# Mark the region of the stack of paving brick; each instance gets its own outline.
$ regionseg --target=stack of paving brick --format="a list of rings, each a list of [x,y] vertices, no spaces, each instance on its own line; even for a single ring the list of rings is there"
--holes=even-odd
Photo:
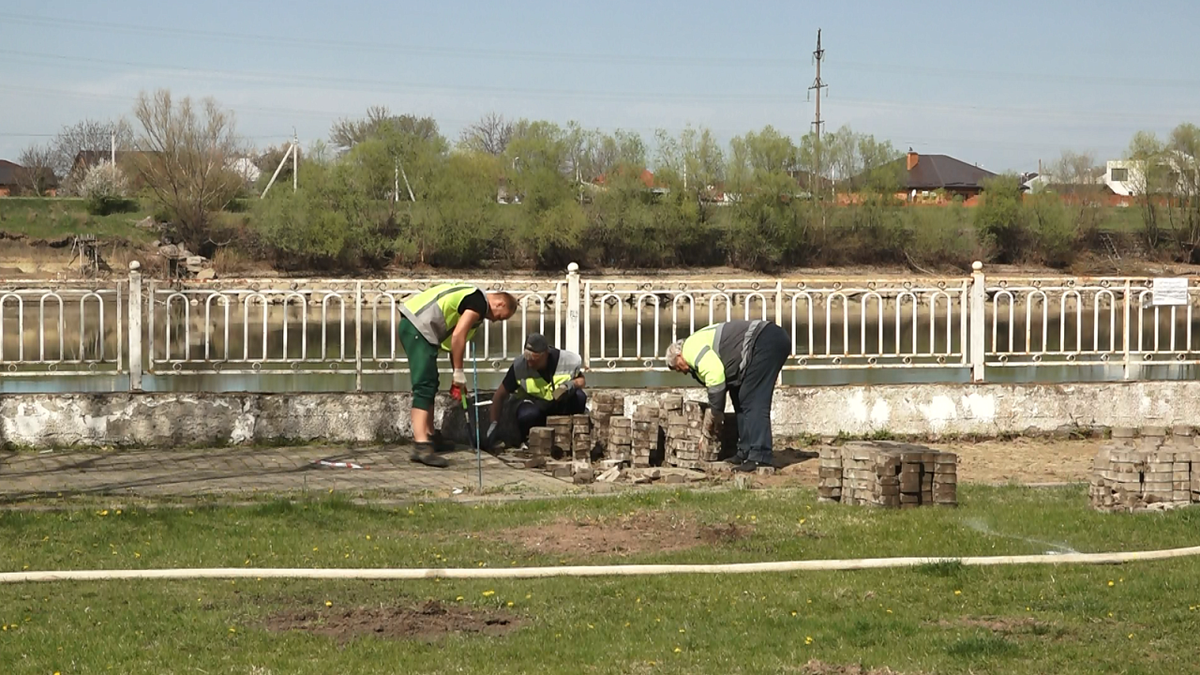
[[[661,411],[659,406],[655,404],[642,404],[637,407],[633,414],[632,421],[631,446],[631,458],[633,467],[650,467],[651,458],[658,448]]]
[[[629,462],[633,460],[633,418],[624,416],[617,416],[610,419],[608,446],[606,452],[607,459]]]
[[[1189,427],[1177,427],[1170,433],[1163,427],[1147,427],[1139,433],[1131,429],[1113,429],[1113,442],[1103,445],[1094,461],[1090,497],[1093,508],[1106,511],[1131,511],[1167,509],[1200,502],[1200,451]]]
[[[838,501],[849,504],[872,505],[893,508],[912,508],[928,504],[957,505],[957,459],[954,454],[934,451],[923,446],[883,442],[852,442],[838,448],[825,448],[820,453],[818,496],[823,501]]]
[[[578,462],[591,460],[593,444],[593,437],[590,418],[588,414],[571,415],[572,424],[571,441],[571,458]]]
[[[683,403],[681,413],[669,415],[666,430],[666,444],[665,463],[675,467],[704,470],[712,462],[717,461],[721,450],[720,439],[709,436],[704,432],[712,414],[706,405],[697,402],[689,401]]]
[[[601,456],[608,456],[608,448],[610,433],[610,425],[612,418],[624,415],[624,395],[601,391],[594,394],[590,401],[593,442],[594,450]]]
[[[546,426],[553,429],[553,443],[550,455],[557,459],[564,458],[570,459],[572,454],[573,426],[573,417],[565,416],[551,416],[547,418]]]
[[[555,430],[550,427],[535,427],[530,430],[527,444],[529,455],[534,457],[550,458],[553,454],[553,450],[555,442]]]

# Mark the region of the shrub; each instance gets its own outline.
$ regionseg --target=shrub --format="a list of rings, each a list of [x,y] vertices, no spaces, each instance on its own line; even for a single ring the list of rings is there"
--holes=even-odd
[[[136,206],[129,198],[129,184],[123,172],[117,166],[104,162],[90,169],[86,174],[81,184],[81,191],[85,199],[86,209],[90,214],[100,216],[135,210]]]

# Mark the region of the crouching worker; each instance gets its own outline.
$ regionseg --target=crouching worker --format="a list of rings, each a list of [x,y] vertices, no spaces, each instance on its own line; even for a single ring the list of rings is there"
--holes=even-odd
[[[449,462],[434,451],[448,448],[434,448],[433,403],[439,388],[437,361],[439,350],[449,352],[452,369],[451,398],[457,402],[462,400],[466,386],[464,363],[466,346],[484,320],[501,321],[511,318],[518,304],[511,294],[503,292],[486,293],[470,284],[441,284],[430,288],[403,303],[401,310],[402,318],[398,329],[399,337],[409,361],[413,398],[411,416],[414,441],[413,461],[440,468],[448,466]]]
[[[790,345],[786,332],[771,321],[734,321],[711,325],[668,347],[665,357],[666,365],[673,370],[689,374],[707,388],[709,403],[714,413],[709,433],[719,436],[727,391],[736,413],[738,435],[737,453],[726,461],[734,464],[737,471],[751,472],[760,467],[771,466],[773,461],[771,421],[770,416],[774,388],[778,377],[790,353]]]
[[[492,447],[505,399],[511,394],[516,394],[521,400],[517,408],[516,416],[522,444],[527,441],[531,428],[545,425],[548,416],[582,414],[586,412],[587,395],[584,390],[585,379],[581,372],[582,360],[578,354],[549,346],[545,337],[539,334],[531,334],[527,338],[521,355],[516,358],[494,395],[491,407],[491,423],[488,429],[486,447]]]

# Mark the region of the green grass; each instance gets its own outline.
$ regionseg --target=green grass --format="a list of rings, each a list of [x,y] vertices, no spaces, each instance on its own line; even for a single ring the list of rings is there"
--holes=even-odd
[[[1190,559],[1112,567],[969,567],[945,562],[907,570],[759,575],[518,580],[514,581],[324,582],[268,580],[26,584],[0,587],[0,665],[4,673],[392,673],[396,672],[719,673],[799,672],[811,658],[834,664],[862,663],[906,672],[975,673],[1193,672],[1200,657],[1200,565]],[[339,499],[228,508],[0,512],[0,570],[216,566],[309,567],[462,567],[647,562],[722,562],[908,555],[950,556],[1161,548],[1196,544],[1200,510],[1138,516],[1093,514],[1082,489],[963,488],[960,508],[887,511],[815,503],[812,491],[667,492],[591,500],[551,500],[470,506],[434,502],[399,508],[361,507]],[[265,618],[282,609],[335,612],[345,608],[418,604],[427,600],[514,613],[525,625],[507,637],[452,635],[434,644],[367,636],[342,644],[330,637],[266,631]],[[610,520],[641,511],[661,511],[702,524],[753,524],[749,537],[686,550],[592,557],[526,550],[503,530],[565,518]]]
[[[0,231],[43,239],[56,239],[72,235],[91,234],[107,239],[118,238],[136,242],[151,241],[155,236],[153,232],[136,227],[136,223],[151,214],[142,208],[135,212],[113,214],[106,216],[94,216],[87,213],[82,199],[68,198],[1,198],[0,203]]]

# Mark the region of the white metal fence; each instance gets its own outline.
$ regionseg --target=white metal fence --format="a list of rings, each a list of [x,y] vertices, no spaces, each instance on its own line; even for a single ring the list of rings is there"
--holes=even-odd
[[[1200,364],[1200,330],[1192,329],[1198,288],[1188,280],[1175,280],[1178,305],[1163,305],[1151,278],[987,278],[978,264],[970,276],[935,279],[583,279],[574,264],[562,279],[465,280],[487,290],[508,290],[519,299],[518,313],[506,322],[486,322],[472,345],[482,371],[503,372],[529,333],[544,333],[555,345],[582,353],[587,370],[618,373],[665,369],[660,357],[669,343],[713,322],[750,318],[771,320],[789,332],[792,348],[787,370],[884,369],[947,369],[983,382],[988,368],[1121,366],[1127,376],[1148,363]],[[401,303],[443,278],[368,281],[319,279],[168,282],[142,279],[134,263],[128,280],[93,284],[0,282],[0,376],[129,374],[131,388],[140,389],[144,372],[157,376],[197,374],[350,373],[360,389],[363,375],[408,370],[397,335]]]
[[[122,310],[126,284],[119,282],[103,285],[32,281],[28,282],[10,282],[0,285],[0,376],[27,376],[107,374],[123,371],[124,345]]]

